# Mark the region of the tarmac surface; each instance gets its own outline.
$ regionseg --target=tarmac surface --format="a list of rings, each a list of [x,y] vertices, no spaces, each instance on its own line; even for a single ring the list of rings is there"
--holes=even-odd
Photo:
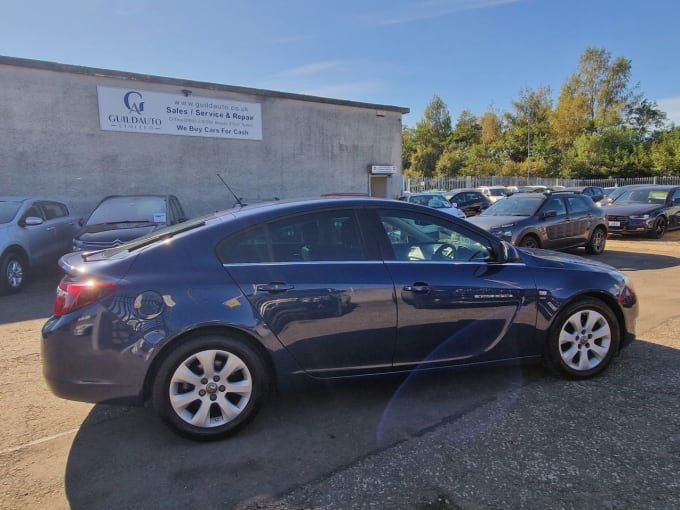
[[[58,276],[46,275],[17,296],[0,297],[0,406],[4,423],[0,433],[0,508],[52,509],[171,508],[304,509],[653,509],[680,508],[680,375],[680,315],[675,283],[680,281],[680,232],[671,232],[662,240],[610,239],[600,259],[631,274],[641,305],[637,341],[625,348],[603,375],[587,381],[567,381],[551,376],[539,367],[515,367],[422,375],[399,379],[331,385],[300,394],[284,395],[268,403],[253,423],[235,437],[214,443],[196,443],[178,437],[157,421],[150,410],[64,401],[52,396],[42,380],[39,353],[39,330],[49,314]]]

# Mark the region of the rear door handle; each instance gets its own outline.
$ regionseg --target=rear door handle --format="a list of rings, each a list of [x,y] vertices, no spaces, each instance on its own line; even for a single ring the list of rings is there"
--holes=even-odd
[[[417,282],[412,285],[408,285],[403,287],[403,291],[408,291],[420,294],[428,293],[431,289],[428,283],[422,282]]]
[[[271,282],[267,284],[256,285],[256,290],[262,292],[278,293],[283,292],[294,289],[294,285],[287,284],[284,282]]]

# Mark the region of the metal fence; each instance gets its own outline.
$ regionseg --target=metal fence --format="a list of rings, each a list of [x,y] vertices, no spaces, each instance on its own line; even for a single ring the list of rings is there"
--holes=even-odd
[[[404,178],[404,191],[409,192],[438,191],[445,191],[462,188],[474,188],[482,186],[493,186],[497,185],[508,186],[523,186],[527,185],[560,186],[568,187],[577,186],[589,186],[616,187],[631,184],[661,184],[680,185],[680,176],[628,178],[576,179],[550,178],[531,178],[512,176],[502,176],[476,177],[469,176],[465,177]]]

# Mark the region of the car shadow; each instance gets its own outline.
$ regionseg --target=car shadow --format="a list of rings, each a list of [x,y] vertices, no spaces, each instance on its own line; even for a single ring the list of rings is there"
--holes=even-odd
[[[391,377],[317,386],[271,398],[253,422],[229,439],[213,442],[195,442],[176,435],[154,416],[150,409],[96,405],[79,430],[69,455],[65,479],[66,494],[72,509],[200,507],[232,508],[240,503],[278,495],[326,476],[345,466],[462,416],[491,402],[503,402],[502,407],[510,409],[522,387],[534,380],[553,380],[537,367],[505,367],[472,371],[440,372],[397,378]],[[480,432],[461,430],[459,441]],[[498,417],[490,417],[488,427]]]
[[[0,295],[0,324],[4,324],[50,318],[56,289],[63,274],[60,270],[44,270],[31,274],[19,293],[6,295]]]
[[[214,442],[193,442],[176,435],[155,418],[149,409],[121,408],[96,405],[74,438],[66,469],[65,487],[70,507],[75,510],[108,508],[237,507],[260,508],[256,502],[282,496],[311,483],[319,482],[360,461],[374,457],[396,445],[437,430],[436,438],[445,432],[447,443],[474,445],[477,438],[504,426],[504,419],[532,409],[530,429],[554,427],[555,406],[577,406],[569,414],[569,428],[561,431],[562,439],[599,427],[628,430],[629,423],[648,424],[635,431],[643,441],[666,441],[653,428],[657,426],[648,416],[673,396],[652,389],[675,381],[680,357],[680,350],[640,340],[623,350],[605,374],[587,381],[569,381],[553,377],[539,367],[515,367],[422,374],[399,379],[374,379],[324,386],[272,398],[249,426],[231,438]],[[551,441],[548,451],[517,452],[519,456],[557,457],[553,462],[571,462],[572,452],[555,450]],[[578,454],[581,465],[600,462],[598,449],[583,448]],[[405,473],[420,469],[406,456],[389,460],[399,464]],[[487,452],[481,443],[478,462],[493,462],[493,451]],[[655,474],[641,466],[636,479],[652,481]],[[616,461],[639,466],[633,457]],[[453,465],[461,459],[450,459]]]
[[[664,269],[680,265],[680,258],[672,256],[646,253],[641,246],[639,251],[629,250],[625,251],[611,250],[607,248],[604,252],[598,255],[587,254],[584,250],[579,248],[566,250],[569,253],[596,261],[602,262],[622,271],[632,271],[645,270]]]

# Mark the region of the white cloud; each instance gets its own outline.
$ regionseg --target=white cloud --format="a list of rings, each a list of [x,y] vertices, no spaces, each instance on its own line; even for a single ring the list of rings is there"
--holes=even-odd
[[[374,13],[364,20],[375,25],[391,25],[402,24],[449,15],[458,12],[468,11],[495,7],[519,2],[524,0],[430,0],[422,2],[415,2],[401,6],[396,6],[388,11]]]
[[[660,110],[666,113],[669,123],[673,123],[677,126],[680,126],[680,97],[671,97],[657,100],[657,105]]]
[[[320,97],[331,97],[359,101],[365,100],[364,98],[377,90],[382,86],[381,82],[374,80],[339,83],[322,85],[302,92],[303,94]]]
[[[273,78],[277,79],[284,78],[289,78],[313,75],[337,69],[339,67],[340,63],[336,61],[328,61],[324,62],[319,62],[305,65],[283,71],[274,75]]]

